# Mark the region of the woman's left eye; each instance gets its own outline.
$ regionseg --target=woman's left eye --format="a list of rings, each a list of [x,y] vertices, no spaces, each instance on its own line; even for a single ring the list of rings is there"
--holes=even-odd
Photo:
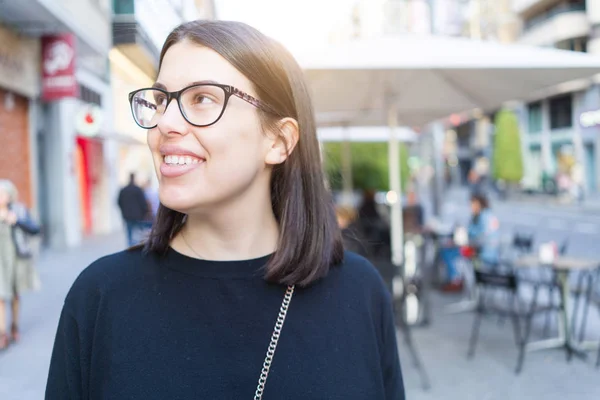
[[[196,96],[195,103],[200,104],[209,104],[214,102],[212,99],[206,96]]]

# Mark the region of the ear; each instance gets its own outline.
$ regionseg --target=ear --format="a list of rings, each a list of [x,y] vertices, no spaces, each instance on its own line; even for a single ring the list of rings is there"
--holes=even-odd
[[[269,165],[274,165],[283,163],[293,151],[297,144],[299,139],[299,131],[298,122],[292,118],[284,118],[278,122],[278,132],[268,133],[272,138],[269,142],[269,147],[265,159],[265,163]]]

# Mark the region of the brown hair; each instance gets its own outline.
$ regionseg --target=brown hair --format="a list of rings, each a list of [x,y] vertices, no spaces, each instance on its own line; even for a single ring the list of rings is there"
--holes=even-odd
[[[482,210],[484,209],[488,209],[490,206],[488,198],[482,193],[475,193],[471,195],[471,200],[472,202],[476,202],[480,205]]]
[[[159,68],[168,49],[175,44],[186,40],[217,52],[252,82],[258,98],[267,104],[275,113],[258,110],[264,128],[274,128],[282,117],[292,117],[298,122],[300,138],[295,148],[284,163],[274,167],[270,183],[272,207],[280,228],[279,247],[266,265],[265,280],[287,285],[294,284],[305,286],[326,275],[332,265],[341,263],[343,256],[343,247],[335,216],[332,198],[325,186],[316,131],[316,124],[309,92],[301,69],[290,53],[278,43],[244,23],[228,21],[209,21],[199,20],[185,23],[174,29],[167,38],[161,52]],[[185,215],[161,205],[158,211],[157,220],[145,245],[145,250],[165,254],[173,238],[185,224]]]

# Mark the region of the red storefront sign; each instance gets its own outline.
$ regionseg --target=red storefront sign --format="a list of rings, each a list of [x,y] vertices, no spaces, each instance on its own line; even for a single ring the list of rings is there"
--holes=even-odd
[[[42,99],[46,101],[57,100],[66,97],[76,97],[78,94],[78,86],[75,75],[75,35],[68,33],[66,34],[50,35],[42,37]]]

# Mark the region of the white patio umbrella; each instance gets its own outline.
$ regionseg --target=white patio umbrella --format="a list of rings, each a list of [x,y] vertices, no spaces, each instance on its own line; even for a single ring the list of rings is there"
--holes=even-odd
[[[398,125],[421,126],[452,114],[478,108],[485,110],[496,108],[506,101],[527,99],[548,88],[575,79],[588,78],[600,72],[600,58],[585,54],[558,50],[478,41],[467,39],[420,35],[399,35],[393,36],[353,41],[295,55],[306,74],[311,88],[319,126],[368,126],[387,125],[391,128],[389,144],[390,188],[400,196],[401,191],[400,182],[398,145],[394,130]],[[401,205],[399,200],[391,208],[392,254],[394,263],[398,265],[402,262],[403,242]]]

